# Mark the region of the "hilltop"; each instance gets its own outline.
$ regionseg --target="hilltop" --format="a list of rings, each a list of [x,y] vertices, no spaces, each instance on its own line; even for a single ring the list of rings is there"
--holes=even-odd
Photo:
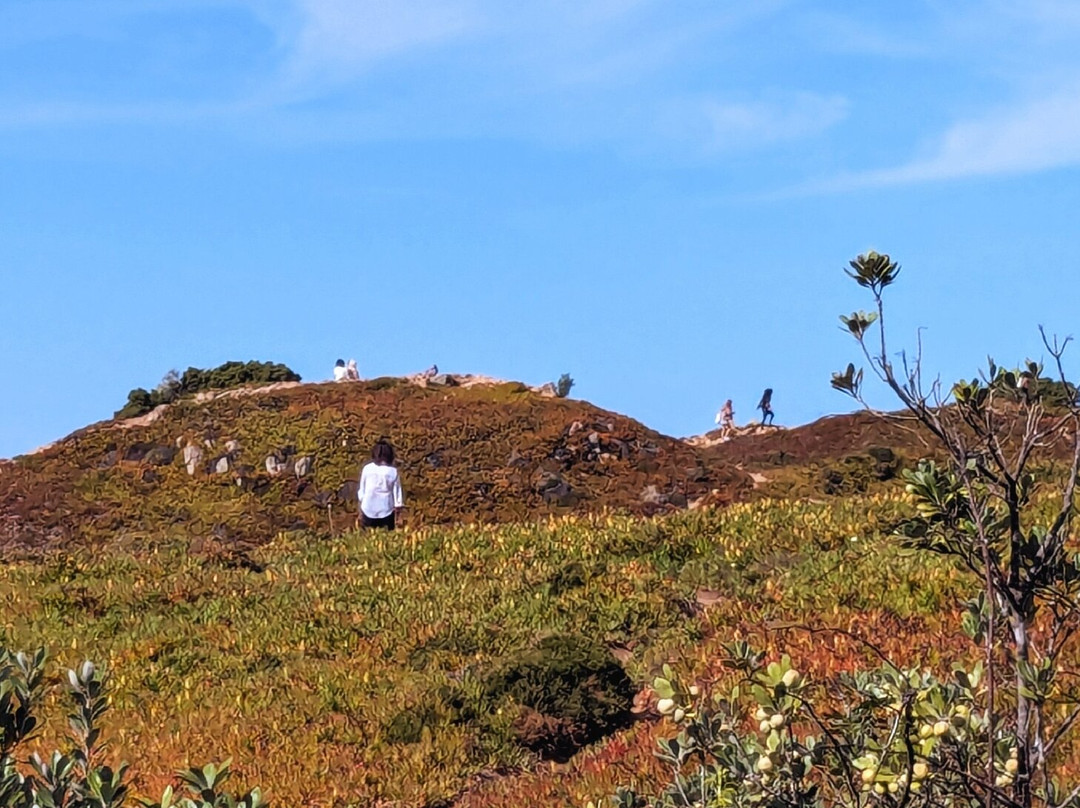
[[[0,464],[0,547],[11,553],[116,542],[132,548],[180,538],[199,544],[247,547],[267,541],[282,531],[338,532],[354,524],[356,474],[375,439],[387,435],[397,447],[408,496],[407,522],[415,526],[463,522],[514,522],[557,514],[618,510],[645,515],[684,508],[697,501],[730,502],[745,496],[753,484],[748,475],[698,448],[655,432],[634,420],[578,400],[555,398],[517,383],[449,377],[447,386],[428,386],[425,380],[386,378],[363,382],[311,384],[288,382],[202,393],[164,405],[141,417],[105,421],[86,428],[35,453]]]

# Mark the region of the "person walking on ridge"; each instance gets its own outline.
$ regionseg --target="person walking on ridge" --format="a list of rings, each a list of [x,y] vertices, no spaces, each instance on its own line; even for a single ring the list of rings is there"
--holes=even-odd
[[[733,419],[734,413],[732,400],[728,399],[716,416],[716,423],[721,427],[721,438],[726,440],[734,429],[734,424]]]
[[[773,391],[772,388],[766,388],[764,392],[761,400],[757,406],[762,412],[762,423],[764,426],[767,422],[770,426],[773,420],[774,414],[771,404],[771,400]]]
[[[396,516],[404,506],[402,490],[399,474],[395,466],[395,453],[393,447],[386,438],[381,438],[374,444],[371,455],[371,461],[364,465],[360,475],[358,493],[361,526],[365,528],[381,528],[393,531],[396,526]]]

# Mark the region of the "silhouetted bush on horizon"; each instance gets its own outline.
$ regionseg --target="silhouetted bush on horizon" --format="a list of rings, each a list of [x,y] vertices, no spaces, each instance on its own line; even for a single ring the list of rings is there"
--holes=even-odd
[[[130,391],[126,405],[113,415],[117,418],[128,418],[140,416],[163,404],[170,403],[184,396],[207,390],[227,389],[254,383],[295,382],[302,380],[300,376],[284,364],[267,362],[252,361],[246,362],[230,361],[212,369],[202,369],[190,367],[180,376],[175,370],[168,373],[152,392],[140,387]]]

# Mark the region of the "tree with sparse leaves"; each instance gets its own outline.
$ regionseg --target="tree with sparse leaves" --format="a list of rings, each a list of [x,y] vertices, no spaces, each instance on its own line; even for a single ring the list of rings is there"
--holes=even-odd
[[[858,343],[873,374],[893,392],[909,417],[931,434],[947,459],[943,465],[925,461],[907,475],[908,489],[919,501],[919,515],[902,527],[902,539],[910,546],[956,557],[982,581],[982,595],[970,604],[968,626],[983,643],[987,669],[988,733],[1006,729],[1016,737],[1017,771],[1007,784],[1008,802],[989,793],[987,803],[1027,806],[1046,801],[1053,753],[1065,733],[1080,715],[1079,696],[1061,676],[1063,655],[1080,621],[1080,558],[1069,544],[1075,511],[1075,491],[1080,472],[1080,406],[1063,364],[1068,340],[1049,337],[1040,327],[1044,345],[1051,359],[1051,378],[1045,378],[1043,364],[1029,360],[1019,369],[1000,368],[992,359],[981,376],[943,388],[939,380],[924,380],[921,345],[911,361],[901,352],[899,368],[891,361],[885,326],[884,291],[896,281],[900,266],[887,255],[870,252],[850,262],[849,275],[872,295],[875,309],[840,318]],[[833,376],[833,386],[863,403],[863,370],[852,366]],[[1033,502],[1040,484],[1056,486],[1057,505],[1047,518]],[[1055,727],[1047,708],[1065,703],[1073,706],[1065,722]],[[1065,447],[1065,464],[1040,482],[1032,471],[1038,467],[1052,468]],[[988,761],[982,787],[994,779]]]
[[[843,327],[858,343],[871,374],[897,397],[903,411],[878,414],[924,432],[937,449],[940,462],[925,460],[904,475],[916,514],[897,529],[898,538],[906,547],[956,558],[972,575],[978,592],[966,606],[962,626],[982,649],[982,661],[971,669],[957,668],[950,683],[884,659],[882,667],[826,684],[808,682],[785,661],[768,665],[747,646],[731,646],[729,664],[743,673],[743,684],[732,693],[708,698],[680,685],[671,670],[654,682],[661,712],[671,716],[682,730],[677,738],[663,741],[658,756],[672,767],[672,783],[650,802],[626,788],[614,798],[620,808],[718,806],[954,806],[958,808],[1080,808],[1080,787],[1060,782],[1060,751],[1080,715],[1080,689],[1066,661],[1076,657],[1075,633],[1080,624],[1080,558],[1072,535],[1077,481],[1080,477],[1080,404],[1075,383],[1066,376],[1064,358],[1068,342],[1040,331],[1050,364],[1029,361],[1012,370],[990,361],[983,375],[948,386],[924,376],[921,339],[913,356],[891,353],[885,326],[884,291],[896,281],[901,267],[888,256],[871,251],[851,261],[848,274],[873,297],[873,309],[841,317]],[[864,369],[852,364],[832,377],[832,385],[874,412],[863,395]],[[747,707],[756,705],[757,735],[740,730]]]

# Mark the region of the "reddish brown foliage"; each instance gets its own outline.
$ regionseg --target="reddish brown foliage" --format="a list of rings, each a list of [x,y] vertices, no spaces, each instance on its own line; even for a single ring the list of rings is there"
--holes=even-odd
[[[426,389],[409,384],[379,382],[296,386],[253,395],[225,396],[204,403],[180,402],[145,424],[107,422],[89,427],[40,452],[0,466],[0,548],[23,551],[127,539],[135,545],[177,536],[229,546],[242,546],[267,540],[283,529],[350,529],[356,514],[354,479],[374,440],[386,434],[397,446],[411,524],[527,520],[552,513],[621,509],[647,515],[706,496],[726,503],[743,495],[751,484],[746,475],[678,440],[658,434],[631,419],[579,401],[543,397],[514,384],[454,389]],[[290,470],[271,476],[264,461],[274,452],[284,459],[313,458],[313,470],[299,479]],[[188,475],[180,448],[189,443],[203,452],[193,476]],[[213,473],[233,439],[241,448],[229,456],[227,473]]]

